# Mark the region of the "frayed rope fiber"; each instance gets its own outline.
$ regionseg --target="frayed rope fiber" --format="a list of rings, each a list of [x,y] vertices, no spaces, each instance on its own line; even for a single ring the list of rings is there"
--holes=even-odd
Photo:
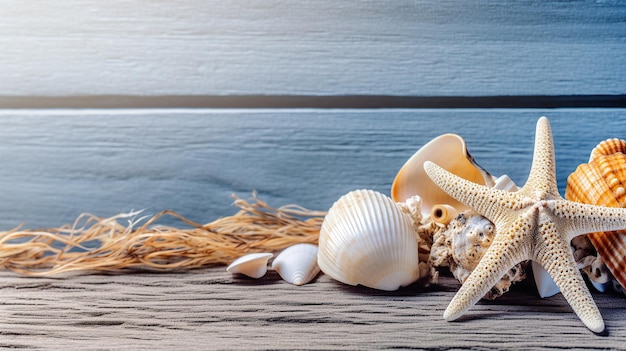
[[[90,214],[81,214],[71,226],[41,230],[24,230],[16,229],[0,233],[0,267],[25,275],[51,275],[74,271],[115,271],[127,268],[167,270],[191,269],[214,265],[227,264],[244,254],[256,252],[276,252],[297,243],[308,243],[317,244],[320,229],[325,212],[308,210],[296,205],[288,205],[277,208],[270,207],[255,196],[247,201],[235,196],[234,205],[240,209],[235,215],[221,218],[204,225],[195,223],[172,211],[166,210],[150,218],[144,217],[138,218],[139,212],[118,215],[108,218],[100,218]],[[158,224],[158,220],[166,216],[177,218],[192,229],[182,229]],[[126,220],[126,225],[119,223]]]

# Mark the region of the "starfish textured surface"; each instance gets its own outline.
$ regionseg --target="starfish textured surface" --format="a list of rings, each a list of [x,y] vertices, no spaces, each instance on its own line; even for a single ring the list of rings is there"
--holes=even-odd
[[[534,152],[531,170],[526,184],[515,193],[491,188],[468,181],[453,174],[430,162],[424,164],[425,170],[431,179],[448,194],[492,221],[497,226],[494,241],[478,265],[463,284],[443,314],[446,320],[457,319],[486,294],[512,266],[522,261],[531,259],[542,265],[554,280],[565,298],[583,323],[593,332],[600,333],[605,329],[604,322],[576,264],[570,248],[570,240],[576,236],[592,232],[626,229],[626,209],[597,206],[567,201],[559,195],[556,180],[554,149],[550,125],[547,118],[541,117],[537,122]]]

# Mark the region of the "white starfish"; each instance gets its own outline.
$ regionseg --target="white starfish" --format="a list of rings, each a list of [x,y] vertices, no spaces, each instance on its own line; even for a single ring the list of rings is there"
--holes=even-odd
[[[457,319],[479,300],[514,264],[530,259],[542,265],[554,280],[565,298],[583,323],[593,332],[600,333],[605,329],[604,321],[576,265],[570,246],[571,239],[584,233],[616,230],[626,228],[626,209],[601,207],[568,201],[559,195],[556,181],[554,150],[551,129],[547,118],[541,117],[537,122],[533,161],[529,177],[525,185],[515,193],[487,187],[468,181],[450,173],[431,162],[424,163],[425,171],[433,181],[447,193],[492,221],[497,226],[494,241],[480,262],[451,301],[443,315],[446,320]]]

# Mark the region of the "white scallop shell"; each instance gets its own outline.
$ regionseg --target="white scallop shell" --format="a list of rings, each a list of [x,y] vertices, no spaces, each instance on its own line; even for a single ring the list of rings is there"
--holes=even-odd
[[[415,282],[419,277],[418,238],[414,231],[412,222],[408,214],[403,213],[393,200],[387,196],[371,190],[354,190],[337,200],[326,215],[320,231],[319,242],[318,263],[322,271],[338,281],[351,285],[359,284],[372,288],[391,291]]]
[[[258,279],[262,277],[266,274],[267,270],[267,266],[268,260],[274,255],[271,253],[251,253],[238,258],[229,265],[226,270],[229,272],[234,274],[237,273],[243,274],[249,277]]]
[[[318,246],[304,243],[291,246],[282,251],[274,260],[271,267],[287,282],[296,285],[302,285],[307,283],[314,279],[320,271],[317,261]]]

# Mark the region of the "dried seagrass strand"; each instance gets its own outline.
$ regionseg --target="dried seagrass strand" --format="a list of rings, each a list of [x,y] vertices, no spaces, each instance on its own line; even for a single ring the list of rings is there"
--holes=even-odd
[[[205,225],[195,223],[172,211],[164,211],[150,218],[137,218],[138,212],[117,215],[109,218],[102,218],[89,214],[80,215],[73,225],[43,230],[22,230],[18,228],[0,233],[0,267],[25,275],[50,275],[73,271],[115,271],[126,268],[140,268],[166,270],[190,269],[219,264],[227,264],[243,254],[255,252],[275,252],[297,243],[317,243],[320,227],[326,212],[308,210],[296,205],[288,205],[273,209],[255,196],[248,201],[235,197],[234,205],[240,209],[235,215],[221,218]],[[158,220],[166,216],[175,217],[192,228],[182,229],[158,224]],[[128,225],[121,224],[119,220],[128,220]],[[137,222],[144,223],[135,228]]]

